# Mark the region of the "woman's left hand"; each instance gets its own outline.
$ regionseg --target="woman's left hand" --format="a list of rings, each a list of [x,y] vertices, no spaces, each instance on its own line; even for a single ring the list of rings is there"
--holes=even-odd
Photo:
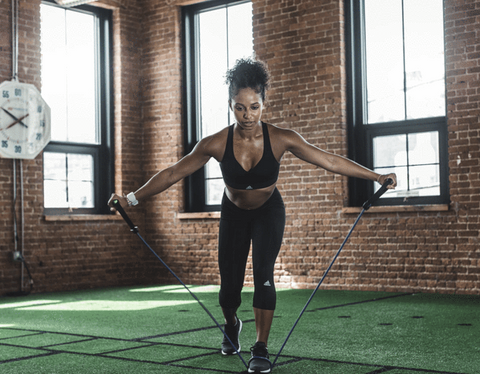
[[[397,177],[395,173],[389,173],[391,174],[382,175],[381,174],[377,180],[377,182],[383,185],[388,178],[392,179],[393,181],[393,183],[387,186],[387,189],[394,189],[397,185]]]

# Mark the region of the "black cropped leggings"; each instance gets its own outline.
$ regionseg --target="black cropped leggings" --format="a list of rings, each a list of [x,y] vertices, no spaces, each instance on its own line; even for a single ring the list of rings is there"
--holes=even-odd
[[[241,303],[241,292],[243,287],[246,265],[251,243],[252,245],[252,252],[254,283],[254,290],[253,307],[261,309],[274,310],[276,305],[276,295],[273,272],[275,264],[282,242],[285,225],[285,209],[282,197],[276,188],[271,197],[259,208],[252,210],[244,210],[239,208],[229,200],[225,194],[223,195],[219,234],[218,257],[221,280],[221,287],[219,295],[220,307],[227,309],[237,309]]]

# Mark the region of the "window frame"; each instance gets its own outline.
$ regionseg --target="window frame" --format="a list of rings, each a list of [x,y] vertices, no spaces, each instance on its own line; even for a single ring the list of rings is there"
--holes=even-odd
[[[184,107],[183,111],[184,123],[184,140],[185,154],[190,153],[201,138],[201,131],[199,117],[197,80],[199,75],[198,66],[198,47],[199,43],[198,26],[195,19],[196,15],[201,12],[207,10],[213,10],[251,2],[251,0],[215,0],[182,7],[183,33],[183,53],[182,57],[183,65],[183,80],[184,84],[183,97]],[[211,212],[220,210],[220,204],[210,205],[206,205],[206,176],[205,166],[186,178],[185,179],[185,212]]]
[[[113,40],[112,11],[99,7],[84,5],[68,8],[59,5],[52,0],[41,0],[44,4],[69,10],[87,13],[95,15],[96,29],[95,51],[96,97],[97,112],[96,116],[98,136],[101,141],[97,144],[93,144],[51,140],[42,153],[58,153],[91,155],[93,159],[94,199],[94,208],[44,208],[44,215],[101,214],[113,214],[106,203],[114,187],[113,134],[114,115],[113,100]]]
[[[403,197],[383,198],[376,204],[385,206],[400,205],[415,205],[448,204],[450,200],[449,193],[449,186],[447,112],[445,116],[370,124],[365,123],[367,108],[366,83],[366,66],[364,0],[345,0],[345,26],[347,89],[347,104],[348,154],[349,158],[373,170],[373,137],[380,136],[419,133],[434,131],[438,132],[439,148],[440,195],[436,196]],[[349,177],[349,206],[362,206],[363,202],[374,193],[374,182]],[[447,108],[446,99],[446,84],[445,87],[445,108]]]

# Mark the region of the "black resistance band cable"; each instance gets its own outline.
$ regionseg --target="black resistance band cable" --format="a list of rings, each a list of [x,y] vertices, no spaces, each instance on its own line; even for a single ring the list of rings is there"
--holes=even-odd
[[[388,186],[393,183],[393,180],[389,178],[375,194],[363,204],[363,208],[333,259],[320,281],[308,300],[294,324],[278,353],[274,361],[271,365],[272,368],[280,356],[287,342],[315,294],[326,277],[350,236],[363,214],[367,210],[386,192]],[[138,227],[134,225],[117,199],[113,203],[114,208],[119,212],[133,233],[137,235],[140,239],[165,267],[183,286],[200,305],[214,322],[228,340],[247,369],[248,365],[240,354],[235,346],[217,321],[206,307],[198,298],[150,246],[139,233]]]

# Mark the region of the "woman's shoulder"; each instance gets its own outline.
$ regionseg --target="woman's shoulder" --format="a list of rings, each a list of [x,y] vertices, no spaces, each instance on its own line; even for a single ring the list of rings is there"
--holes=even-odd
[[[229,128],[229,126],[222,129],[215,133],[205,137],[200,140],[199,145],[209,154],[213,156],[218,159],[223,155],[226,145]]]
[[[290,150],[296,147],[302,143],[302,137],[294,130],[286,128],[271,124],[267,124],[267,127],[273,152],[277,159],[277,160],[281,160],[285,152]]]
[[[206,143],[215,143],[219,141],[225,141],[228,134],[228,130],[230,126],[228,126],[214,133],[204,137],[201,140],[201,142]]]
[[[267,127],[269,134],[269,136],[275,140],[279,140],[288,141],[298,137],[300,135],[294,130],[282,127],[268,123],[264,123],[268,126]]]

